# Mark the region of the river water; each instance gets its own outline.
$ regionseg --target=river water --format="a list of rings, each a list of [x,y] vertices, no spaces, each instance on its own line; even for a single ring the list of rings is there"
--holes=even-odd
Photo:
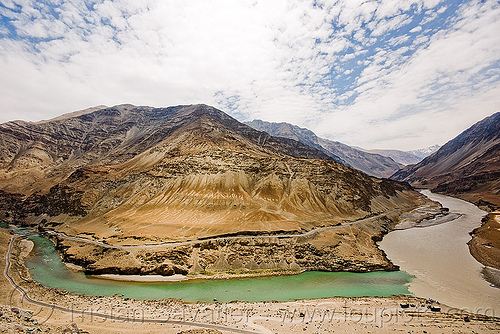
[[[404,271],[416,277],[409,285],[409,290],[416,296],[435,299],[449,306],[466,310],[476,313],[500,316],[500,289],[492,287],[483,277],[481,271],[484,267],[470,255],[467,243],[472,237],[468,233],[480,225],[481,218],[486,213],[471,203],[451,197],[432,193],[428,189],[421,192],[431,199],[439,202],[451,212],[462,213],[461,217],[447,223],[423,228],[414,228],[390,232],[380,243],[380,248],[384,250],[389,258]]]
[[[307,272],[297,275],[239,279],[199,280],[189,280],[181,282],[171,282],[145,283],[116,281],[94,278],[68,270],[61,260],[50,241],[38,235],[34,235],[29,238],[35,242],[34,253],[26,262],[34,279],[45,286],[56,287],[75,293],[90,295],[116,295],[137,299],[152,299],[177,298],[189,302],[205,301],[210,303],[215,297],[218,301],[227,302],[236,300],[243,301],[286,301],[298,299],[309,299],[339,296],[355,297],[362,296],[387,296],[403,294],[409,294],[407,286],[412,277],[401,271],[393,272],[352,273],[334,272]]]

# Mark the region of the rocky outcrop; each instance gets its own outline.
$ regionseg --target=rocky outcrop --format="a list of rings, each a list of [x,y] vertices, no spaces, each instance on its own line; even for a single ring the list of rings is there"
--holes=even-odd
[[[82,266],[87,274],[158,274],[162,275],[185,274],[206,274],[244,272],[294,271],[298,272],[310,270],[364,272],[378,270],[398,270],[397,266],[393,265],[375,243],[397,224],[397,216],[390,218],[384,215],[365,219],[349,225],[319,229],[311,233],[292,235],[223,237],[175,246],[157,246],[153,248],[100,246],[84,240],[75,240],[52,234],[50,236],[64,261]]]
[[[468,243],[471,254],[481,263],[486,266],[500,270],[500,211],[490,213],[483,218],[481,227],[475,229],[471,232],[472,238]]]

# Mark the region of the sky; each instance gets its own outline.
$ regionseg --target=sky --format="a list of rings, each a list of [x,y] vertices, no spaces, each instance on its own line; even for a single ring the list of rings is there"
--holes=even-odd
[[[325,1],[285,0],[192,0],[188,1],[148,0],[85,1],[1,0],[0,5],[0,123],[17,119],[36,121],[97,105],[114,105],[127,103],[159,107],[203,103],[219,108],[241,121],[260,119],[275,122],[287,122],[309,128],[322,137],[369,149],[396,149],[409,150],[445,143],[476,122],[500,110],[500,1],[381,0],[375,1],[351,0]]]

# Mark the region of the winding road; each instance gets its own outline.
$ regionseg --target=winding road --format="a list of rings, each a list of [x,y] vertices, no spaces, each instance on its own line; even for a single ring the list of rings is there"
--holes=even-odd
[[[10,258],[12,253],[13,246],[17,239],[24,237],[17,234],[10,239],[9,245],[6,253],[4,275],[14,289],[21,294],[22,300],[41,307],[47,308],[53,312],[55,310],[73,314],[93,316],[106,319],[128,322],[160,324],[171,324],[213,329],[229,332],[248,334],[262,333],[266,334],[270,332],[265,328],[254,323],[254,319],[250,316],[248,326],[255,328],[258,331],[253,331],[242,329],[207,323],[192,322],[179,320],[150,318],[138,318],[134,317],[109,314],[85,310],[77,310],[73,308],[65,307],[41,301],[36,300],[30,297],[27,291],[16,283],[9,273],[11,266]],[[394,210],[389,212],[383,213],[360,219],[340,225],[323,227],[299,234],[260,235],[242,236],[230,236],[209,238],[200,240],[196,240],[148,245],[110,245],[103,242],[75,236],[70,236],[63,233],[49,230],[44,233],[55,235],[65,239],[83,242],[92,244],[106,248],[118,248],[116,249],[138,248],[175,247],[200,243],[208,241],[233,240],[259,238],[263,239],[280,238],[288,238],[311,237],[321,232],[359,225],[385,216],[396,211]]]
[[[176,247],[197,244],[209,241],[236,240],[253,239],[257,238],[264,239],[287,238],[311,237],[321,232],[329,230],[334,230],[350,226],[358,225],[376,219],[383,217],[396,211],[396,209],[388,212],[382,213],[343,224],[317,228],[310,231],[298,234],[287,234],[265,235],[254,235],[214,237],[180,242],[167,242],[158,244],[142,245],[111,245],[104,242],[75,236],[70,236],[62,232],[58,232],[53,230],[45,230],[44,233],[50,235],[55,235],[64,239],[78,241],[100,246],[104,248],[125,249],[135,248],[136,249],[143,249],[165,247]]]
[[[266,334],[268,332],[263,330],[253,323],[249,323],[249,326],[252,326],[260,330],[259,332],[223,326],[214,324],[193,322],[179,320],[165,319],[156,319],[139,317],[123,316],[85,310],[79,310],[71,308],[36,300],[30,297],[27,291],[17,284],[11,276],[10,277],[9,271],[11,264],[10,258],[12,253],[12,249],[15,241],[22,236],[13,236],[10,240],[5,259],[5,264],[4,275],[13,288],[21,294],[23,300],[35,305],[47,308],[51,310],[51,314],[55,310],[67,313],[76,314],[79,316],[87,315],[91,317],[96,317],[124,322],[126,322],[160,324],[171,324],[204,328],[213,329],[227,332],[247,334],[263,333]]]

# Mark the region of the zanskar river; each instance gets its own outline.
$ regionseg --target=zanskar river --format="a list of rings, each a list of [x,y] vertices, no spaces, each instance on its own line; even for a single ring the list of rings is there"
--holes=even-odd
[[[392,272],[352,273],[336,272],[306,272],[298,275],[250,278],[209,280],[201,279],[178,282],[125,282],[94,278],[68,270],[61,260],[50,241],[40,236],[36,235],[29,238],[35,243],[34,254],[26,262],[34,279],[45,286],[61,288],[74,293],[89,295],[113,295],[117,294],[125,297],[137,299],[155,299],[172,298],[181,299],[188,302],[195,302],[199,301],[210,302],[215,299],[222,302],[239,301],[286,301],[298,299],[310,299],[339,296],[355,297],[362,296],[387,296],[403,294],[409,294],[407,286],[412,276],[400,271]]]
[[[432,193],[427,190],[422,190],[424,195],[450,209],[450,213],[461,213],[460,217],[449,222],[433,226],[394,231],[385,236],[379,245],[386,253],[390,259],[404,271],[416,277],[409,285],[409,290],[416,296],[435,299],[449,306],[476,313],[500,316],[500,289],[491,286],[483,277],[481,271],[484,267],[470,255],[467,243],[471,238],[469,234],[473,229],[480,226],[481,219],[486,213],[471,203],[451,197]]]

